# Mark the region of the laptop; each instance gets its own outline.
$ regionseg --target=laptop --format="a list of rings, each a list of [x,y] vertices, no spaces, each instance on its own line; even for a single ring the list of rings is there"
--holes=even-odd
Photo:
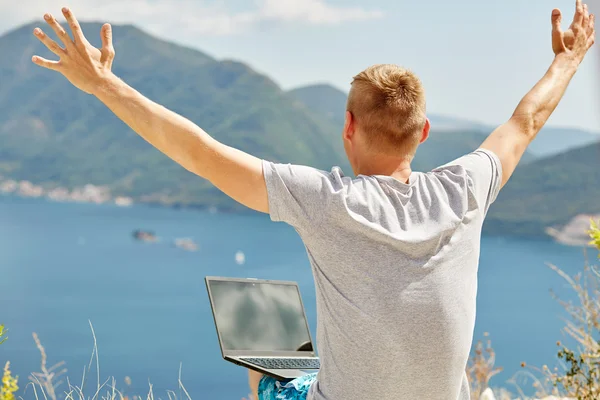
[[[316,355],[300,293],[297,283],[293,282],[266,280],[211,277],[205,279],[223,359],[260,372],[278,379],[292,379],[319,369],[320,365],[319,359]]]

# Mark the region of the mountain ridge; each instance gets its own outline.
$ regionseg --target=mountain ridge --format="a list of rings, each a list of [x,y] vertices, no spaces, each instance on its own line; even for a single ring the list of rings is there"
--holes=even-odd
[[[520,236],[546,236],[548,228],[559,229],[566,225],[576,217],[585,214],[600,214],[600,152],[600,141],[593,144],[573,149],[563,153],[538,160],[522,168],[514,174],[490,209],[484,225],[484,232],[490,234]]]
[[[2,186],[2,180],[32,181],[48,192],[59,188],[71,190],[92,184],[110,191],[113,196],[131,197],[140,202],[182,207],[216,208],[237,212],[246,210],[210,184],[178,166],[139,137],[93,97],[80,92],[60,75],[33,65],[30,60],[32,54],[55,58],[30,33],[38,23],[33,22],[0,36],[0,77],[0,176],[0,187],[13,188],[13,184]],[[305,164],[327,170],[335,164],[350,172],[341,139],[346,93],[326,83],[285,91],[271,78],[236,60],[218,60],[198,50],[160,40],[131,25],[114,24],[113,28],[116,57],[114,67],[115,73],[146,96],[197,123],[219,141],[271,161]],[[550,157],[536,158],[528,155],[500,196],[490,211],[485,230],[488,234],[514,234],[526,236],[543,236],[545,227],[563,224],[576,213],[598,213],[592,201],[600,197],[590,185],[600,180],[590,168],[596,158],[594,143]],[[491,129],[485,125],[448,116],[432,114],[432,135],[418,150],[414,170],[429,170],[477,148]],[[82,27],[92,44],[99,46],[100,23],[82,23]],[[551,209],[540,207],[530,200],[542,201],[549,192]],[[578,192],[575,185],[585,185],[580,197],[572,201],[571,196]],[[557,132],[563,137],[570,130]]]

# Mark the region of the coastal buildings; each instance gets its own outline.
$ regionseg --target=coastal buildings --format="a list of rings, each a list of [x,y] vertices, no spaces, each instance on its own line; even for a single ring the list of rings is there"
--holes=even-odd
[[[133,204],[133,198],[122,196],[113,197],[109,188],[105,186],[99,186],[88,184],[82,187],[76,187],[70,190],[66,188],[62,187],[45,188],[26,180],[18,181],[10,179],[4,179],[0,178],[0,194],[10,194],[28,198],[39,198],[43,197],[53,201],[62,202],[73,202],[102,204],[113,203],[120,206],[129,206]]]

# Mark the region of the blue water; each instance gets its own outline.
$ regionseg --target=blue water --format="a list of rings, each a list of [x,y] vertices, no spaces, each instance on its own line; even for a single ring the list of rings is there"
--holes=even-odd
[[[0,347],[0,363],[9,360],[23,383],[30,372],[39,370],[39,355],[32,338],[32,332],[37,332],[47,351],[49,365],[65,360],[71,382],[78,382],[91,356],[93,342],[88,320],[93,324],[98,341],[101,381],[114,375],[118,387],[130,394],[145,395],[150,381],[157,397],[167,398],[166,389],[177,390],[178,371],[181,362],[183,383],[193,399],[236,400],[248,394],[245,370],[221,359],[203,278],[209,275],[295,280],[299,282],[313,333],[315,326],[315,307],[313,281],[303,245],[294,230],[285,225],[270,222],[266,216],[215,214],[137,206],[130,208],[76,204],[61,204],[0,196],[0,322],[10,327],[9,340]],[[522,361],[538,366],[555,363],[556,341],[563,338],[560,306],[550,297],[549,288],[568,294],[564,282],[544,264],[550,261],[570,273],[581,270],[585,260],[582,249],[562,246],[548,241],[531,241],[509,238],[483,238],[479,282],[478,311],[475,339],[483,338],[483,332],[489,332],[497,354],[497,364],[505,369],[491,383],[502,386],[519,369]],[[131,232],[137,228],[154,230],[164,240],[157,244],[144,244],[131,240]],[[177,237],[193,237],[201,249],[194,254],[171,246],[169,241]],[[245,253],[247,263],[238,266],[234,256],[239,250]],[[132,380],[131,388],[125,388],[124,379],[128,375]],[[24,398],[33,398],[29,388]]]

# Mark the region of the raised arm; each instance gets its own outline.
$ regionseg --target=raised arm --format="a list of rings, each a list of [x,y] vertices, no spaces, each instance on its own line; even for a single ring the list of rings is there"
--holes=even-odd
[[[268,209],[267,191],[260,159],[216,141],[199,127],[187,119],[148,99],[119,79],[111,71],[112,63],[115,55],[112,43],[112,31],[110,25],[106,24],[101,29],[102,49],[96,49],[86,39],[76,18],[69,9],[63,8],[63,13],[67,20],[73,35],[73,41],[52,15],[47,14],[43,17],[57,35],[64,47],[60,46],[37,27],[33,34],[61,59],[53,62],[34,55],[32,60],[35,64],[61,73],[75,86],[86,93],[94,95],[131,128],[152,145],[188,170],[208,180],[230,197],[252,209],[267,213]]]
[[[520,102],[509,121],[497,128],[485,141],[481,147],[492,151],[498,156],[502,164],[503,170],[502,186],[506,183],[514,171],[529,144],[533,141],[561,100],[571,80],[588,51],[593,45],[595,40],[594,15],[589,14],[587,5],[577,0],[575,16],[569,29],[563,33],[561,29],[561,11],[555,8],[552,13],[552,43],[555,57],[549,69],[544,76]]]

